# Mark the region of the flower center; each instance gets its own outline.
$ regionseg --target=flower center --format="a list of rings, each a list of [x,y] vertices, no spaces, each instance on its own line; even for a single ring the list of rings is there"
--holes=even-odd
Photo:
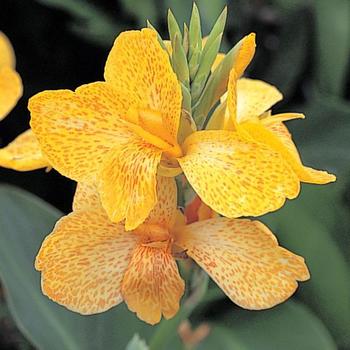
[[[143,223],[134,230],[135,233],[139,236],[140,240],[141,243],[147,245],[157,243],[163,243],[168,241],[171,237],[167,228],[158,224],[144,223]]]
[[[129,123],[129,127],[147,142],[163,150],[166,155],[171,158],[175,158],[182,157],[182,151],[180,146],[175,138],[170,134],[163,121],[162,115],[159,111],[150,109],[149,108],[139,109],[131,108],[128,112],[125,120]]]

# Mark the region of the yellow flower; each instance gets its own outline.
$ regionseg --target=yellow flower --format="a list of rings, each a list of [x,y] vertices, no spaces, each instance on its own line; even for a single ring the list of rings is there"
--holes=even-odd
[[[0,166],[11,169],[19,171],[27,171],[34,170],[42,168],[49,168],[50,166],[46,158],[41,151],[40,146],[36,138],[31,129],[28,129],[17,137],[9,144],[5,147],[0,150]]]
[[[21,79],[17,72],[15,70],[15,57],[13,49],[7,37],[0,31],[0,120],[2,120],[13,108],[17,103],[18,99],[22,96],[22,91],[23,89]]]
[[[237,80],[237,74],[234,69],[231,72],[228,87],[227,99],[227,110],[222,109],[208,125],[208,129],[217,129],[236,130],[245,138],[265,145],[281,155],[285,162],[289,164],[301,182],[324,184],[335,181],[336,177],[326,172],[313,169],[303,165],[296,147],[287,128],[282,122],[293,119],[304,118],[304,115],[296,113],[287,113],[271,115],[270,108],[276,103],[282,99],[282,94],[273,86],[263,81],[243,78]]]
[[[184,292],[184,283],[179,273],[175,258],[191,257],[206,271],[233,302],[247,309],[262,309],[271,307],[282,302],[292,295],[297,287],[297,281],[303,281],[309,278],[308,270],[302,258],[279,246],[275,237],[268,228],[259,222],[243,219],[230,219],[219,217],[186,225],[176,208],[176,186],[173,178],[158,177],[158,202],[144,223],[133,231],[125,232],[123,224],[111,222],[100,204],[97,192],[93,185],[79,184],[74,202],[74,211],[59,220],[51,234],[45,239],[36,259],[36,268],[41,271],[43,293],[53,300],[74,311],[84,314],[92,314],[102,312],[124,301],[130,310],[136,313],[139,318],[151,324],[159,322],[162,316],[168,319],[177,314],[180,300]]]
[[[113,222],[125,221],[126,230],[131,230],[143,223],[157,202],[156,177],[159,166],[180,168],[203,201],[217,212],[229,218],[250,215],[260,215],[279,208],[287,198],[295,198],[299,191],[299,181],[280,155],[261,143],[248,140],[235,131],[218,130],[194,132],[180,146],[177,139],[182,97],[180,85],[170,64],[167,52],[162,49],[153,30],[145,29],[141,31],[124,32],[116,40],[107,60],[105,68],[105,82],[98,82],[81,86],[74,92],[69,90],[45,91],[31,98],[29,104],[32,128],[49,163],[64,175],[82,183],[97,179],[102,204]],[[255,48],[254,39],[248,35],[237,48],[235,67],[243,72]]]

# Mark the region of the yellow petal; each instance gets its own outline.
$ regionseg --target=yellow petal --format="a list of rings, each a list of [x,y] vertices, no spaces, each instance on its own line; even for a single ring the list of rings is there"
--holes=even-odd
[[[175,74],[172,69],[167,51],[163,50],[158,41],[156,31],[149,29],[144,29],[141,31],[129,31],[121,33],[116,40],[107,60],[105,68],[105,80],[119,89],[130,92],[136,96],[138,100],[139,108],[154,110],[161,113],[163,120],[163,124],[171,135],[176,139],[179,123],[181,111],[182,94],[180,85]]]
[[[273,106],[275,104],[282,99],[282,94],[273,86],[263,81],[244,78],[237,80],[237,110],[236,114],[237,122],[240,123],[247,120],[258,117]]]
[[[4,33],[0,31],[0,68],[5,67],[15,68],[15,56],[14,51],[11,44],[9,40]]]
[[[174,225],[175,220],[177,211],[177,188],[176,183],[174,178],[165,177],[161,176],[157,176],[157,185],[156,189],[157,195],[157,201],[155,206],[154,206],[145,222],[149,224],[155,224],[164,226],[170,228]]]
[[[184,146],[184,151],[186,155],[178,160],[188,180],[201,199],[215,211],[227,217],[258,216],[277,209],[283,205],[286,198],[294,198],[299,194],[300,184],[294,172],[281,156],[264,145],[247,140],[235,131],[199,131],[189,136],[186,140]]]
[[[225,57],[225,54],[221,53],[218,53],[215,59],[211,69],[212,73],[215,70]]]
[[[156,189],[156,180],[157,168],[161,158],[162,151],[155,147],[145,142],[140,138],[135,136],[129,140],[128,144],[122,144],[112,150],[106,158],[101,173],[98,177],[99,182],[98,186],[102,203],[109,216],[112,221],[117,222],[121,221],[125,219],[125,226],[126,230],[131,230],[143,223],[157,202]]]
[[[72,208],[73,206],[73,211],[97,209],[102,207],[97,187],[96,180],[94,181],[81,183],[77,183],[77,185],[73,201]]]
[[[122,301],[121,288],[121,282],[130,260],[132,252],[135,246],[137,237],[135,235],[126,233],[121,225],[111,223],[103,211],[93,210],[95,211],[79,211],[64,217],[57,223],[52,233],[45,239],[36,259],[36,269],[42,272],[42,292],[51,299],[73,311],[83,314],[92,314],[105,311],[118,304]]]
[[[255,46],[256,48],[255,39],[255,33],[250,33],[250,34],[246,36],[237,43],[234,48],[236,52],[233,66],[232,68],[236,71],[237,77],[238,77],[242,76],[245,70],[251,61],[255,53]]]
[[[225,116],[225,121],[221,128],[224,130],[230,130],[237,129],[237,74],[236,72],[233,68],[230,72],[229,83],[228,81],[227,102],[227,108]]]
[[[197,222],[189,225],[179,233],[176,242],[208,273],[233,302],[247,309],[260,309],[269,308],[286,300],[293,294],[297,287],[297,281],[305,281],[310,277],[303,258],[279,246],[276,238],[268,228],[258,221],[235,219],[218,218]]]
[[[167,51],[170,57],[172,54],[172,45],[170,40],[163,40],[163,42]]]
[[[132,133],[127,131],[121,119],[125,117],[127,111],[133,104],[133,98],[121,91],[116,91],[106,83],[98,82],[82,86],[74,92],[67,90],[45,91],[36,95],[29,100],[29,107],[31,114],[31,126],[41,146],[51,165],[64,175],[80,182],[88,182],[95,178],[100,168],[102,162],[108,151],[116,145],[126,142]]]
[[[246,123],[241,124],[241,128],[251,136],[256,142],[260,142],[270,147],[277,152],[279,152],[285,161],[289,163],[301,181],[309,183],[323,184],[335,181],[335,176],[324,171],[321,171],[306,167],[302,163],[296,147],[286,126],[281,122],[270,123],[265,125],[261,123],[246,122]]]
[[[0,120],[2,120],[14,107],[17,103],[20,97],[22,96],[23,88],[21,79],[17,72],[10,67],[5,66],[0,68]]]
[[[0,150],[0,166],[11,169],[19,171],[25,171],[34,170],[50,166],[44,155],[42,153],[38,142],[36,138],[31,129],[29,129],[21,134],[5,147]]]
[[[162,315],[167,319],[172,318],[177,312],[179,308],[179,302],[184,292],[184,283],[179,274],[177,266],[175,261],[171,254],[162,249],[139,245],[134,252],[127,271],[122,282],[122,293],[124,300],[131,311],[136,312],[137,316],[144,321],[151,324],[155,324],[159,322]]]

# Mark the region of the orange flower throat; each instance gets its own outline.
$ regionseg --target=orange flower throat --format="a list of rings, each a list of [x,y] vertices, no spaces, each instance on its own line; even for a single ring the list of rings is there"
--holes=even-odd
[[[178,158],[183,156],[181,148],[176,139],[169,132],[163,122],[162,114],[158,111],[147,108],[139,109],[131,108],[128,112],[126,119],[128,123],[130,123],[129,127],[147,142],[163,150],[166,156],[170,158]]]

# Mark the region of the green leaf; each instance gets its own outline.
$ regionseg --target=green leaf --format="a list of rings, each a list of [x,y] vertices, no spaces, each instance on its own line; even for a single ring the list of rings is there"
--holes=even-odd
[[[334,341],[323,323],[305,306],[297,302],[289,301],[270,310],[258,311],[249,311],[241,309],[230,312],[224,319],[223,323],[218,327],[220,331],[216,332],[216,328],[214,325],[211,335],[201,343],[197,349],[202,350],[218,348],[219,349],[268,350],[274,349],[293,350],[299,349],[316,350],[336,350],[337,348]],[[222,348],[218,344],[226,344]]]
[[[309,268],[311,276],[310,281],[302,283],[299,297],[303,300],[317,313],[332,332],[339,345],[350,348],[350,335],[348,331],[350,327],[350,269],[332,233],[332,229],[339,228],[334,226],[335,218],[340,218],[336,203],[337,199],[333,198],[332,203],[326,203],[322,199],[324,191],[329,190],[333,187],[335,192],[338,184],[328,185],[329,189],[321,188],[314,186],[304,186],[298,200],[289,202],[277,212],[266,216],[263,220],[268,223],[272,230],[277,236],[283,246],[304,257]]]
[[[171,10],[169,8],[168,12],[168,16],[167,18],[169,35],[170,41],[173,43],[175,40],[175,35],[177,35],[180,39],[181,42],[182,40],[182,34],[178,24]]]
[[[155,22],[156,21],[158,16],[158,12],[156,4],[154,0],[144,0],[141,2],[138,0],[121,0],[122,3],[125,10],[136,17],[139,26],[143,26],[147,19],[153,22]]]
[[[195,48],[190,59],[188,64],[189,66],[190,77],[191,81],[192,81],[197,73],[199,66],[200,59],[201,55],[201,50],[198,46],[197,48]]]
[[[189,45],[189,31],[188,27],[185,22],[184,24],[183,41],[183,45],[186,56],[188,55]]]
[[[200,98],[196,104],[193,108],[192,115],[198,126],[202,126],[204,123],[210,111],[223,94],[226,93],[229,76],[230,71],[237,57],[242,43],[243,38],[229,51],[214,71],[210,76],[206,84],[202,94]]]
[[[172,63],[174,71],[176,74],[180,82],[184,84],[187,88],[189,85],[189,69],[186,56],[184,49],[182,45],[182,40],[178,34],[176,33],[172,42]]]
[[[293,132],[293,136],[300,151],[304,162],[320,168],[325,168],[333,172],[337,175],[347,175],[350,168],[350,136],[350,102],[332,96],[315,92],[313,96],[307,104],[298,108],[298,110],[302,111],[306,114],[306,119],[302,121],[295,121],[291,122]]]
[[[125,305],[120,305],[105,313],[91,316],[83,316],[69,311],[51,301],[41,293],[40,282],[40,274],[34,270],[34,260],[38,250],[44,238],[52,229],[56,221],[62,214],[41,200],[30,194],[18,189],[7,186],[0,186],[0,276],[6,290],[6,295],[10,310],[19,328],[36,348],[44,350],[48,349],[55,350],[87,350],[124,348],[135,332],[139,333],[143,338],[148,339],[153,328],[138,320],[134,314],[128,311]]]
[[[327,93],[335,95],[341,95],[345,87],[347,76],[347,72],[349,68],[350,44],[350,2],[347,0],[337,0],[333,1],[323,0],[313,2],[316,14],[316,33],[315,37],[318,43],[317,68],[317,81],[321,91]]]
[[[227,8],[226,5],[224,9],[221,13],[214,25],[210,33],[207,38],[206,43],[203,49],[203,56],[205,56],[207,52],[214,42],[218,36],[223,34],[226,22],[227,16]]]
[[[87,1],[79,0],[35,0],[38,2],[47,6],[55,7],[68,12],[75,20],[71,28],[80,35],[91,41],[104,46],[110,46],[116,36],[122,29],[120,25],[110,16],[94,5]]]
[[[202,29],[204,33],[209,33],[213,23],[214,23],[222,11],[222,9],[229,5],[232,12],[232,7],[231,9],[232,4],[227,0],[214,0],[216,1],[208,0],[198,0],[197,3],[200,10],[202,22]],[[234,12],[234,16],[236,17],[237,13]]]
[[[192,132],[197,130],[196,125],[191,115],[191,95],[187,87],[183,84],[181,84],[182,92],[182,110],[180,119],[180,123],[178,133],[178,142],[181,144]]]
[[[222,37],[222,34],[219,34],[215,39],[210,47],[206,51],[202,53],[198,70],[191,84],[191,93],[193,101],[193,104],[195,104],[202,92],[209,75],[211,71],[212,66],[219,51]]]
[[[196,349],[199,350],[227,349],[238,350],[247,350],[251,348],[245,346],[243,342],[239,338],[231,329],[222,325],[214,325],[211,331],[209,336],[200,343]],[[261,348],[256,348],[259,349]]]
[[[188,22],[190,16],[189,15],[191,11],[192,3],[191,1],[185,0],[164,0],[161,2],[163,5],[163,9],[164,7],[165,11],[170,8],[177,19],[178,23],[183,23]]]
[[[201,54],[202,48],[202,40],[201,25],[199,12],[197,7],[195,3],[193,3],[192,15],[191,16],[189,28],[189,52],[188,56],[189,58],[189,62],[193,61],[195,59],[191,57],[195,54],[196,61],[192,62],[191,67],[196,67],[199,62],[200,55],[198,55],[198,50]],[[190,72],[191,76],[194,76],[194,73],[192,71]],[[197,52],[196,54],[194,53]]]

